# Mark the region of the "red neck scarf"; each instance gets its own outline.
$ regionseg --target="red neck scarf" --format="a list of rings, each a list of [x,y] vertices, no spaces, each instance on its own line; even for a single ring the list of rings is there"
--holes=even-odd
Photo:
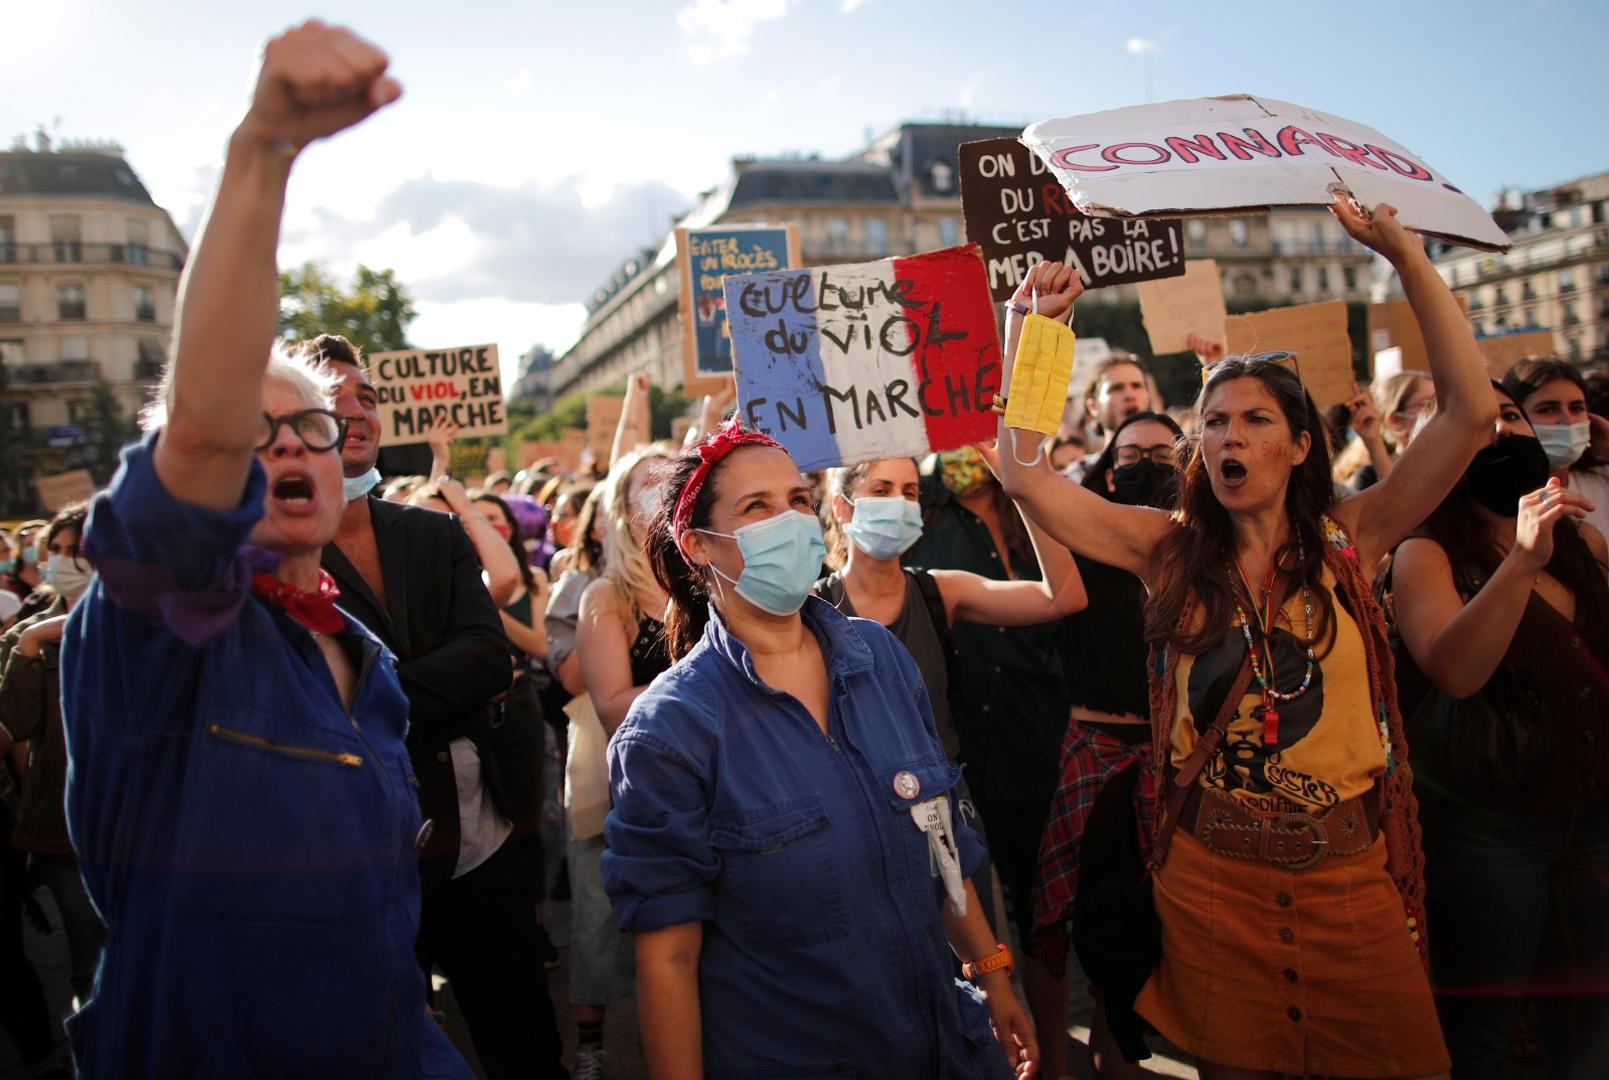
[[[335,606],[341,592],[328,571],[320,569],[318,588],[314,591],[305,591],[268,573],[255,573],[252,579],[252,593],[262,600],[280,609],[293,620],[313,632],[333,634],[344,629],[344,619]]]

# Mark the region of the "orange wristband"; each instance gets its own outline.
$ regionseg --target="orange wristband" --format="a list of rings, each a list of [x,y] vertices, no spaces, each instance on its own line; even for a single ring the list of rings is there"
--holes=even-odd
[[[1011,951],[1005,944],[1000,943],[993,954],[976,961],[963,963],[962,967],[963,977],[969,981],[975,981],[980,976],[1002,969],[1009,975],[1014,969],[1014,963]]]

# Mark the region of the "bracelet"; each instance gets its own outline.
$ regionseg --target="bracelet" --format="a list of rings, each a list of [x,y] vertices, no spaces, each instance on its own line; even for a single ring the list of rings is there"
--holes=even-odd
[[[996,951],[990,955],[977,961],[963,963],[962,968],[963,978],[970,982],[976,980],[979,976],[1003,969],[1008,975],[1015,969],[1011,950],[1004,943],[997,943]]]
[[[1004,306],[1008,312],[1013,312],[1020,316],[1026,316],[1031,313],[1029,307],[1014,299],[1004,302]]]
[[[991,411],[997,415],[1004,416],[1007,411],[1007,398],[999,393],[994,395],[991,406]]]

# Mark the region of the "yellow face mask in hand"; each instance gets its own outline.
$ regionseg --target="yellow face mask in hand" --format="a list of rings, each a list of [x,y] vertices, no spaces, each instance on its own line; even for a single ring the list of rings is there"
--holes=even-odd
[[[1049,440],[1041,440],[1032,462],[1022,462],[1016,448],[1017,429],[1028,429],[1052,438],[1057,433],[1063,416],[1074,358],[1075,334],[1068,325],[1031,312],[1024,319],[1007,399],[1005,421],[1012,439],[1012,452],[1018,463],[1029,467],[1037,465]]]

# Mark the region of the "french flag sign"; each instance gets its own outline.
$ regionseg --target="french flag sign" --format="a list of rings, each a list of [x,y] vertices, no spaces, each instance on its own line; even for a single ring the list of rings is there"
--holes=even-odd
[[[976,244],[867,263],[727,276],[723,289],[744,424],[779,440],[804,471],[923,454],[992,438],[997,428],[990,404],[1000,389],[1001,346],[985,269]]]

